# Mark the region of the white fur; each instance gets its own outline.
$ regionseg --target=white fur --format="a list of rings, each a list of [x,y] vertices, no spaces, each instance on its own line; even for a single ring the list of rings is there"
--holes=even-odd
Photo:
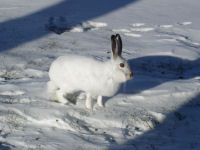
[[[103,107],[102,100],[102,96],[108,96],[108,97],[112,96],[117,92],[119,88],[121,83],[131,78],[130,75],[131,70],[129,66],[125,60],[119,56],[115,61],[113,58],[109,61],[103,62],[90,57],[73,55],[65,55],[67,56],[62,56],[56,59],[52,64],[50,68],[49,73],[50,80],[48,83],[48,89],[50,93],[54,94],[59,102],[66,102],[66,99],[64,97],[65,94],[79,91],[83,91],[87,93],[86,106],[88,109],[92,108],[92,97],[98,97],[98,105]],[[122,69],[119,64],[123,62],[126,66]]]

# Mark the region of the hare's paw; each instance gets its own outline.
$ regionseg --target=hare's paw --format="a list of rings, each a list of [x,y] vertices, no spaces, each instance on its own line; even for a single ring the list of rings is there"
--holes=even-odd
[[[104,107],[102,100],[102,96],[98,96],[97,101],[97,103],[100,107]]]
[[[63,104],[67,103],[67,101],[64,97],[64,93],[60,90],[57,90],[56,93],[56,99],[59,103],[63,103]]]

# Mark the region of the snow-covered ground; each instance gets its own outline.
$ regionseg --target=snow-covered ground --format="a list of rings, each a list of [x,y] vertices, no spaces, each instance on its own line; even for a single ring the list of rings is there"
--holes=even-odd
[[[200,58],[200,25],[199,12],[200,2],[196,0],[121,0],[50,0],[46,1],[36,0],[0,0],[0,150],[93,150],[97,149],[114,150],[119,149],[130,150],[200,150],[200,145]],[[93,110],[85,109],[85,94],[83,93],[79,96],[76,105],[72,104],[66,105],[47,100],[45,92],[46,84],[48,80],[48,69],[53,60],[59,56],[70,54],[88,55],[105,61],[110,58],[110,34],[120,33],[123,41],[123,57],[128,60],[134,73],[134,78],[123,85],[118,93],[114,97],[104,99],[105,108],[98,107],[95,102]]]

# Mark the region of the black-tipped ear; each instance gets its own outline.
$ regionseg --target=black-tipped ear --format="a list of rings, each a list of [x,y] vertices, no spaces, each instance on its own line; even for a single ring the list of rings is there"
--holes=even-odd
[[[122,41],[120,35],[121,34],[116,34],[116,47],[118,54],[118,56],[121,56],[122,50]]]
[[[116,36],[115,35],[111,35],[111,45],[113,57],[115,60],[118,56],[117,47],[116,40]]]

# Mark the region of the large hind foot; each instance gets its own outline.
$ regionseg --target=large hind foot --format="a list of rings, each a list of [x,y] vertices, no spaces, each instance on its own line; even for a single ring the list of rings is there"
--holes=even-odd
[[[64,104],[68,102],[65,98],[64,96],[64,92],[61,90],[57,90],[56,93],[56,98],[57,102],[62,103]]]
[[[86,100],[86,104],[85,104],[87,109],[92,109],[92,97],[90,93],[87,93]]]
[[[55,100],[56,94],[56,90],[59,88],[51,81],[50,80],[47,84],[46,90],[46,94],[47,94],[46,98],[50,100]]]

